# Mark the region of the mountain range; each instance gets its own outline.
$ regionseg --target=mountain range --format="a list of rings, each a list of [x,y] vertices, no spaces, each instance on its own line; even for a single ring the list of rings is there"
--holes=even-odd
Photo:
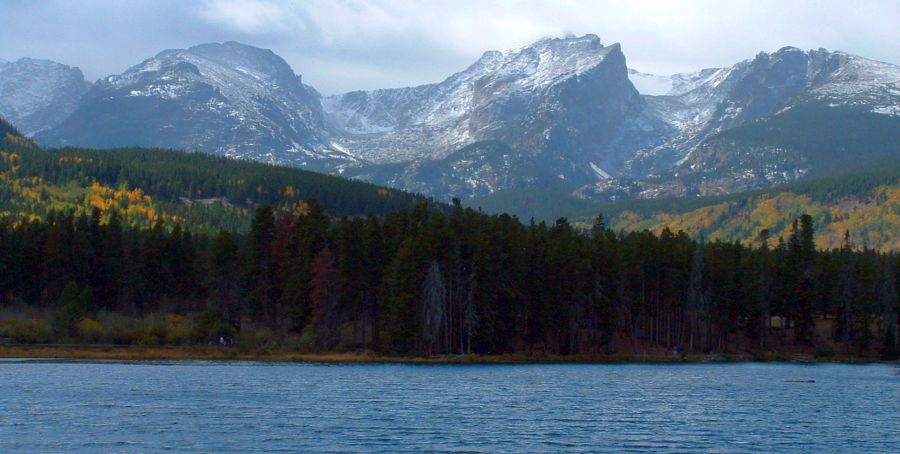
[[[300,167],[367,180],[447,200],[455,196],[475,203],[482,197],[537,188],[555,191],[577,200],[604,201],[725,194],[770,187],[811,176],[831,174],[880,160],[897,158],[900,139],[900,67],[841,52],[787,47],[725,67],[668,76],[649,75],[628,67],[621,45],[605,45],[595,34],[580,37],[548,38],[517,49],[486,52],[469,67],[435,84],[322,96],[274,52],[234,42],[163,51],[123,72],[88,84],[79,70],[55,63],[24,59],[12,63],[0,62],[0,113],[44,146],[118,147],[136,145],[184,149]]]

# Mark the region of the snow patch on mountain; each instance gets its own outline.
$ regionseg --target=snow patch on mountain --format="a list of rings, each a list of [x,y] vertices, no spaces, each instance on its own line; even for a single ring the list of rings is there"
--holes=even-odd
[[[628,69],[628,75],[629,79],[641,95],[657,96],[670,94],[673,88],[673,79],[668,76],[662,76],[643,73],[633,69]]]
[[[731,68],[708,68],[700,71],[689,73],[680,73],[670,76],[672,83],[672,89],[665,95],[675,96],[679,96],[703,86],[710,86],[714,87],[720,84]]]
[[[588,162],[591,168],[599,179],[609,179],[613,177],[608,173],[592,162]]]
[[[628,77],[641,95],[658,96],[679,96],[712,82],[721,80],[721,76],[727,69],[717,68],[712,68],[690,73],[679,73],[666,76],[643,73],[634,69],[628,69]]]

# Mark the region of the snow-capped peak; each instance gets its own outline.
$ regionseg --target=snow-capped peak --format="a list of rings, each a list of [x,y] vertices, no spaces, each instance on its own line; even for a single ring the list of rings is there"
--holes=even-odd
[[[128,132],[116,137],[117,141],[131,140],[137,136],[147,138],[143,143],[148,145],[201,150],[228,156],[325,169],[354,160],[332,146],[321,108],[320,95],[313,88],[305,86],[285,61],[271,51],[233,42],[198,45],[187,49],[165,50],[120,74],[102,79],[88,96],[91,102],[84,103],[70,124],[65,124],[44,139],[48,142],[60,141],[85,129],[85,125],[100,117],[113,124],[101,126]],[[79,144],[92,145],[104,138],[98,135],[79,139]],[[108,115],[123,106],[134,111],[132,116]],[[114,145],[120,142],[106,141]]]
[[[515,78],[521,87],[534,87],[545,86],[563,78],[581,74],[601,63],[610,52],[619,50],[618,44],[606,48],[596,35],[586,35],[578,38],[547,38],[521,49],[504,51],[505,62],[498,67],[493,75],[495,79]]]
[[[621,55],[620,45],[604,46],[596,35],[589,34],[579,37],[545,38],[526,46],[499,51],[487,51],[470,66],[438,83],[406,88],[347,93],[323,98],[324,110],[336,128],[353,137],[344,142],[345,147],[366,158],[375,161],[406,161],[422,157],[426,154],[440,156],[469,142],[482,125],[472,121],[475,112],[489,104],[513,97],[530,98],[562,81],[584,75],[602,64],[613,53]],[[428,137],[428,143],[418,141]]]

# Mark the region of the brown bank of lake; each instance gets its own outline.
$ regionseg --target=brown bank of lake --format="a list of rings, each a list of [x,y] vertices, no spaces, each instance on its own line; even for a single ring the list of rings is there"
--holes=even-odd
[[[128,346],[106,345],[57,345],[0,345],[0,358],[78,359],[83,360],[135,360],[158,361],[185,360],[218,360],[263,361],[343,363],[394,363],[417,364],[515,364],[538,363],[677,363],[700,362],[757,361],[868,363],[884,362],[875,357],[838,356],[821,358],[806,354],[768,352],[762,355],[755,355],[748,353],[674,356],[657,354],[623,353],[591,355],[537,355],[517,354],[495,355],[455,355],[424,357],[394,356],[369,353],[305,353],[285,351],[249,351],[232,348],[201,346]]]

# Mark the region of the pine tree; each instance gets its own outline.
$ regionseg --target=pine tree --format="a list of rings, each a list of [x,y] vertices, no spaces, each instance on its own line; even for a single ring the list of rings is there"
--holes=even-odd
[[[49,302],[56,299],[66,285],[78,277],[73,269],[72,246],[74,235],[71,215],[64,215],[57,217],[51,215],[48,219],[48,231],[46,240],[43,245],[42,253],[35,251],[36,255],[42,259],[39,269],[43,270],[44,296]]]
[[[791,234],[788,245],[788,260],[791,297],[794,308],[792,312],[795,340],[800,343],[810,344],[812,339],[814,324],[812,312],[814,304],[813,299],[812,271],[811,269],[815,251],[813,240],[814,235],[811,217],[803,214],[800,219],[793,222],[791,228]]]
[[[341,292],[341,283],[340,274],[336,264],[335,257],[330,248],[326,247],[319,252],[314,259],[312,264],[311,297],[313,304],[312,324],[314,328],[316,343],[319,348],[327,351],[335,348],[340,340],[340,330],[341,326],[338,306]]]
[[[250,311],[253,316],[274,326],[278,322],[276,303],[276,289],[274,285],[275,273],[275,264],[272,258],[272,243],[275,237],[275,221],[273,209],[266,204],[256,209],[249,234],[249,262],[246,280],[249,291],[247,298]]]
[[[898,319],[897,310],[898,298],[897,293],[894,260],[893,256],[887,256],[883,259],[880,294],[881,318],[882,357],[889,360],[897,359],[898,355],[897,340],[897,327]]]
[[[424,264],[417,252],[420,250],[420,245],[411,238],[402,243],[385,274],[385,283],[379,305],[381,341],[385,351],[403,354],[412,354],[421,351],[419,340],[421,313],[421,292],[423,280],[420,276]]]
[[[865,249],[858,255],[857,266],[857,287],[852,309],[852,320],[854,335],[853,344],[859,353],[863,354],[877,345],[873,345],[874,338],[871,327],[875,317],[881,315],[878,310],[879,293],[878,284],[878,275],[881,267],[877,257],[872,250]]]
[[[207,285],[209,292],[209,301],[210,305],[234,331],[240,333],[242,326],[242,317],[244,313],[243,300],[243,293],[239,285],[240,280],[238,254],[238,246],[231,234],[222,230],[213,240],[210,253],[209,278]]]
[[[370,333],[370,348],[377,351],[380,347],[378,291],[383,279],[382,270],[386,267],[385,263],[384,248],[382,230],[379,220],[374,216],[369,216],[366,222],[364,236],[364,246],[365,250],[361,286],[365,290],[362,296],[363,316],[366,317]]]
[[[365,277],[366,271],[364,244],[364,222],[360,219],[350,219],[343,217],[338,226],[336,235],[338,244],[337,260],[341,278],[341,292],[339,310],[341,319],[352,323],[353,330],[353,344],[359,347],[365,344],[365,320],[364,313],[367,308],[366,303],[367,282]]]
[[[840,279],[838,285],[838,312],[834,324],[834,339],[847,344],[855,337],[853,322],[853,305],[858,289],[856,269],[855,265],[856,259],[846,248],[841,254],[844,265],[840,275]]]

